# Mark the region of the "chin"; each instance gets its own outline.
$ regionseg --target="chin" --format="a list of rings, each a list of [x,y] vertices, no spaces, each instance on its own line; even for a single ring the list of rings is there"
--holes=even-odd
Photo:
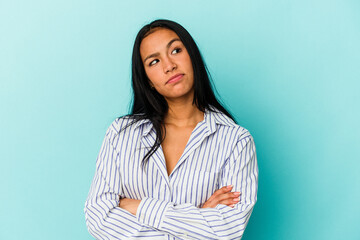
[[[166,96],[164,95],[165,98],[172,99],[190,98],[189,97],[193,98],[193,93],[191,92],[184,92],[186,93],[182,93],[170,94]]]

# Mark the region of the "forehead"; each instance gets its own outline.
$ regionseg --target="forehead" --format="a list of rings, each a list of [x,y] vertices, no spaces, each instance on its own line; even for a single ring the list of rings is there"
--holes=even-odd
[[[160,51],[166,48],[167,44],[172,40],[180,37],[173,31],[165,28],[158,28],[145,37],[142,41],[140,45],[140,53],[142,58],[143,58],[147,55],[155,53]]]

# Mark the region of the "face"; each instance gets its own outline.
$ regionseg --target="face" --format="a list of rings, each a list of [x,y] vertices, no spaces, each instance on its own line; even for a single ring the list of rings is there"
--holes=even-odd
[[[167,100],[186,97],[193,98],[194,91],[193,90],[194,80],[192,63],[188,52],[176,33],[168,29],[163,28],[159,28],[144,38],[140,45],[140,53],[143,63],[145,71],[150,82],[150,85],[155,88],[157,92],[164,96]]]

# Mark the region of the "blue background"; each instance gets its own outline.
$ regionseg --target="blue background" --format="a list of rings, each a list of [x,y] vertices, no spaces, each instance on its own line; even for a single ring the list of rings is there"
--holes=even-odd
[[[130,84],[130,61],[133,42],[137,31],[145,24],[157,18],[168,18],[179,22],[190,32],[199,45],[222,100],[236,117],[240,125],[250,130],[256,141],[260,174],[258,200],[244,236],[245,240],[294,239],[360,239],[360,175],[359,151],[360,55],[360,1],[352,0],[202,1],[191,0],[175,1],[84,1],[36,0],[30,1],[0,0],[0,149],[0,239],[90,239],[84,220],[83,207],[95,169],[95,161],[107,128],[114,118],[128,112],[131,95]]]

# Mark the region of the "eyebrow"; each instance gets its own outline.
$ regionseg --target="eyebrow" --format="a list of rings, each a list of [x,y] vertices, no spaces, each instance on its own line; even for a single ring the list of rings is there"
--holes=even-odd
[[[145,63],[147,59],[154,57],[156,57],[160,55],[161,54],[157,52],[157,53],[150,54],[150,55],[145,58],[143,62]],[[178,41],[182,41],[178,38],[175,38],[170,41],[169,42],[166,46],[167,49],[171,46],[173,42]]]

